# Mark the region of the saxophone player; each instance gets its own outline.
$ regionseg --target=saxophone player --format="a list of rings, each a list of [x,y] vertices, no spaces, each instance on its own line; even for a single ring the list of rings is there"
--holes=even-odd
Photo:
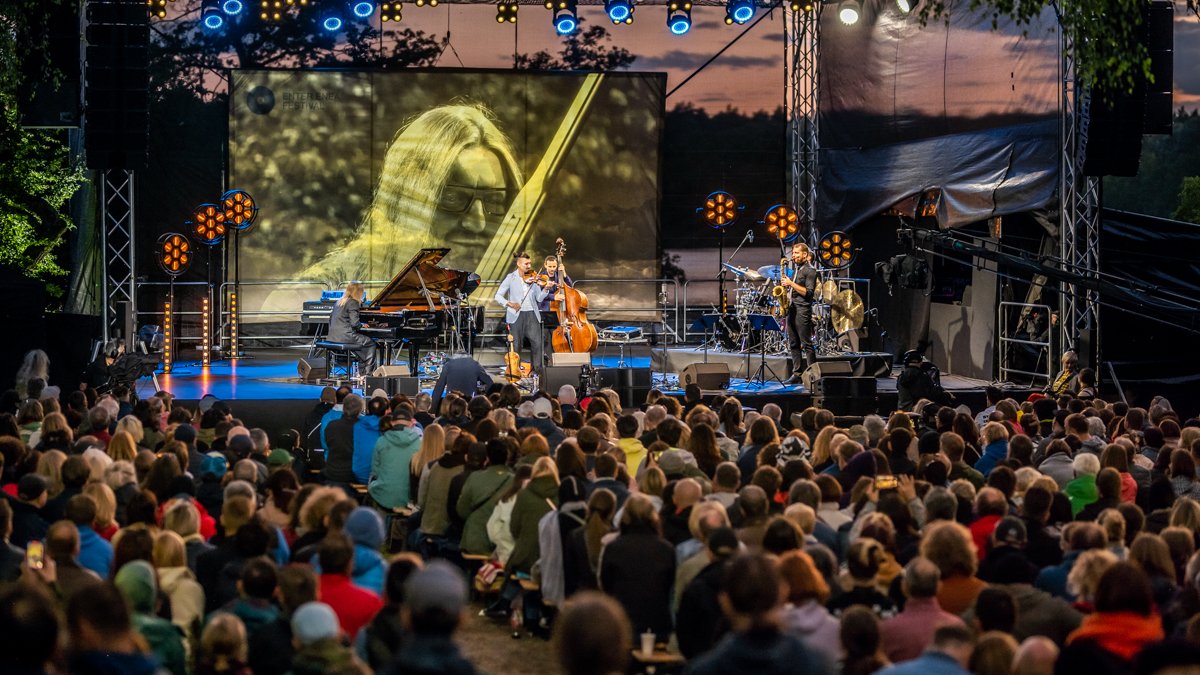
[[[788,273],[781,273],[780,284],[789,290],[791,297],[787,314],[787,320],[793,372],[785,384],[799,384],[802,379],[802,374],[807,367],[816,361],[816,355],[812,340],[813,325],[812,314],[812,303],[818,280],[817,270],[812,264],[813,257],[810,249],[806,243],[796,243],[791,247],[790,256],[793,265]]]

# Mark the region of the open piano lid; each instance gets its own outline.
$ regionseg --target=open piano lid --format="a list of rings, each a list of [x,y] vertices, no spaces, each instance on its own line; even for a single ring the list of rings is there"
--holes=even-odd
[[[441,267],[436,265],[450,252],[450,248],[424,248],[411,258],[385,288],[363,309],[388,312],[408,309],[415,310],[434,310],[443,308],[439,295],[457,296],[470,294],[479,284],[478,276],[469,272]],[[422,280],[433,302],[431,307],[422,286]]]

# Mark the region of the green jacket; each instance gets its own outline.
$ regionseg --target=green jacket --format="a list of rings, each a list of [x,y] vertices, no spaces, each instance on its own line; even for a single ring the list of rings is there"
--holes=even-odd
[[[444,456],[430,468],[426,487],[420,506],[423,514],[420,529],[424,534],[432,536],[444,536],[451,526],[449,496],[450,484],[453,478],[464,471],[464,467],[460,459],[455,466],[446,467],[447,456]]]
[[[141,613],[134,613],[133,618],[133,625],[136,631],[144,637],[153,653],[164,668],[174,675],[187,675],[187,662],[183,642],[183,635],[179,628],[167,620]]]
[[[516,543],[508,562],[508,569],[512,572],[520,572],[529,573],[540,556],[538,524],[542,516],[557,507],[558,484],[553,476],[541,476],[530,481],[517,496],[510,522],[510,530]]]
[[[513,479],[513,472],[506,466],[500,465],[473,472],[467,477],[456,505],[457,515],[465,520],[461,543],[462,553],[484,555],[492,553],[494,546],[487,534],[487,522],[494,510],[500,496],[507,490]]]
[[[1085,474],[1076,478],[1067,484],[1063,491],[1069,499],[1073,517],[1077,515],[1083,508],[1097,501],[1099,497],[1095,476]]]
[[[295,675],[321,675],[334,668],[344,666],[353,661],[353,655],[349,648],[345,647],[336,638],[328,638],[313,642],[300,648],[294,655],[291,672]]]
[[[410,495],[410,468],[411,460],[420,450],[422,438],[418,433],[410,428],[394,428],[384,433],[375,443],[372,459],[371,478],[368,489],[372,498],[384,508],[404,507],[410,502],[415,502],[415,495]]]

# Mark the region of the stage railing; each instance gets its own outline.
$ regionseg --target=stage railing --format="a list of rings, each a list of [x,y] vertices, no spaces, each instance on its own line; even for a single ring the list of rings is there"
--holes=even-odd
[[[1011,374],[1024,375],[1034,378],[1043,378],[1049,383],[1053,377],[1052,369],[1054,360],[1051,353],[1051,342],[1049,330],[1045,340],[1024,339],[1011,337],[1009,317],[1015,312],[1019,318],[1035,309],[1041,310],[1047,318],[1051,315],[1048,305],[1003,301],[999,303],[997,324],[999,328],[998,342],[1000,349],[1000,357],[999,376],[1002,381],[1008,381]],[[1045,364],[1046,372],[1032,371],[1017,368],[1012,365],[1011,349],[1019,345],[1035,348],[1038,352],[1036,364]]]

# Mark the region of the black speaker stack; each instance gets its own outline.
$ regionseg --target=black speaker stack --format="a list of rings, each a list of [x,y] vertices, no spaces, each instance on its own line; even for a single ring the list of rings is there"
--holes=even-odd
[[[84,138],[88,168],[100,170],[140,170],[146,168],[147,154],[149,73],[148,69],[149,17],[146,2],[133,0],[87,0]]]
[[[876,413],[878,407],[877,394],[877,380],[873,374],[863,375],[854,375],[854,368],[849,360],[824,360],[810,365],[802,375],[804,385],[813,396],[813,405],[833,412],[838,415],[864,415]]]
[[[419,378],[407,376],[367,376],[364,390],[369,397],[377,388],[385,391],[389,397],[401,394],[414,398],[420,391]]]
[[[644,403],[649,392],[652,387],[652,380],[650,368],[619,367],[621,368],[596,368],[597,382],[600,387],[610,388],[617,392],[625,408],[635,408]]]

